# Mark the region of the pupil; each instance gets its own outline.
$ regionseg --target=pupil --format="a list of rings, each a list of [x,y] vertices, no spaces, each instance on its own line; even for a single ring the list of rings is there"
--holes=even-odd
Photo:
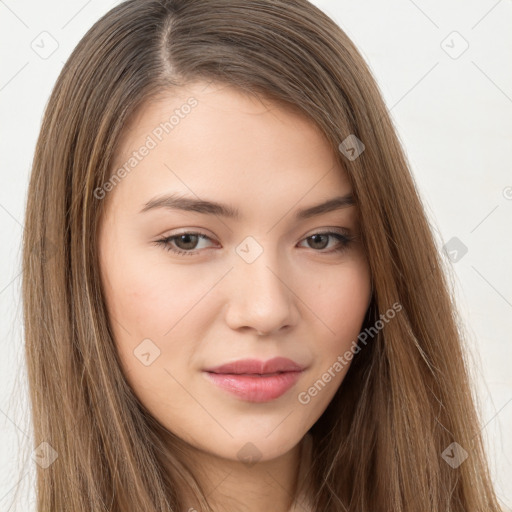
[[[197,242],[197,240],[193,240],[197,238],[197,235],[193,235],[185,234],[183,236],[182,234],[178,240],[185,243],[186,247],[182,247],[180,248],[187,249],[193,249]],[[194,241],[190,242],[190,240],[191,239]],[[191,243],[191,247],[187,246],[188,245],[190,245]]]
[[[322,238],[323,236],[326,240],[327,238],[327,236],[323,235],[314,235],[311,237],[313,240],[314,245],[316,242],[317,244],[317,240]],[[325,248],[327,244],[325,243],[325,239],[323,244],[321,243],[319,244],[323,247],[316,247],[314,248],[318,248],[322,249]]]

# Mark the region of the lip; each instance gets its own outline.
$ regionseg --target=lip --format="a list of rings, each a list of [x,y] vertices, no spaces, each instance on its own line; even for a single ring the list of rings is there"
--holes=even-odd
[[[202,370],[208,380],[224,390],[246,401],[253,402],[266,402],[276,399],[284,394],[295,384],[302,374],[304,367],[288,358],[278,357],[265,361],[261,361],[253,359],[245,359]]]
[[[301,371],[305,368],[292,360],[284,357],[277,357],[264,361],[253,359],[244,359],[214,367],[204,369],[204,371],[213,373],[232,374],[269,374],[278,372]]]

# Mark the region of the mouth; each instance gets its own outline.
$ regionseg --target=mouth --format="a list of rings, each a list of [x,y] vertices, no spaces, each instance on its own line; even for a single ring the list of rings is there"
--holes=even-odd
[[[244,401],[260,403],[277,399],[294,386],[302,374],[304,367],[287,358],[277,357],[267,361],[249,360],[242,360],[203,370],[204,374],[209,381],[218,387]]]

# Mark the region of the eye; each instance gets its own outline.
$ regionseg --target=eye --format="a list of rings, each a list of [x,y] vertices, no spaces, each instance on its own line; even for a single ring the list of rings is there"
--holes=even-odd
[[[179,234],[166,237],[158,240],[153,243],[163,246],[164,249],[179,255],[193,255],[198,253],[201,248],[197,246],[202,241],[211,241],[211,238],[202,233],[196,232],[184,232]],[[337,253],[346,250],[355,237],[347,234],[331,231],[315,233],[302,240],[308,242],[311,248],[316,250],[321,253]],[[338,241],[335,245],[328,250],[324,250],[329,244],[329,239]]]
[[[211,240],[210,238],[202,233],[194,232],[185,232],[180,234],[167,237],[156,241],[155,243],[164,247],[164,249],[180,255],[191,255],[196,253],[197,245],[199,241],[206,240]]]
[[[304,241],[308,242],[311,248],[320,250],[318,252],[330,253],[335,252],[337,253],[346,250],[355,237],[350,235],[331,231],[327,231],[325,232],[315,233],[304,239]],[[325,248],[329,246],[329,237],[332,241],[333,237],[338,243],[332,248],[330,250],[324,251]]]

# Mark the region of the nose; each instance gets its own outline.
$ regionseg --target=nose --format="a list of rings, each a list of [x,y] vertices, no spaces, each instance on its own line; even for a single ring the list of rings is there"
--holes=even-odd
[[[298,300],[292,290],[293,279],[283,271],[283,265],[279,266],[275,258],[265,256],[271,251],[264,251],[257,260],[249,264],[242,260],[237,262],[231,274],[226,317],[226,323],[232,330],[251,330],[258,334],[271,335],[296,325],[299,315],[296,301]]]

